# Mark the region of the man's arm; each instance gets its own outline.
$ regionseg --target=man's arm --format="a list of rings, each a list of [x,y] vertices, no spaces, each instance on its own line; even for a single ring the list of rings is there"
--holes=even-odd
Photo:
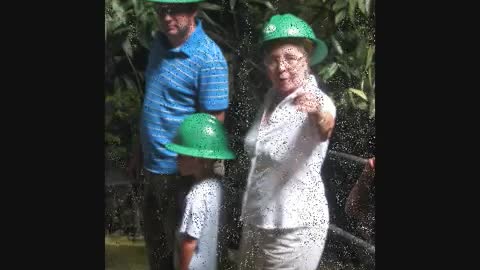
[[[199,78],[198,107],[200,111],[211,114],[217,118],[220,122],[224,123],[225,117],[225,112],[229,105],[229,80],[228,65],[224,58],[219,56],[204,63],[200,71]]]
[[[375,175],[375,171],[374,162],[372,158],[364,169],[356,184],[352,189],[347,199],[345,207],[345,211],[347,215],[351,217],[360,218],[366,215],[366,206],[368,203],[368,198],[373,182]]]
[[[225,117],[225,111],[215,111],[211,112],[207,112],[210,114],[216,117],[220,122],[224,123]]]
[[[225,169],[224,160],[217,160],[214,164],[214,173],[217,175],[222,177],[225,176]],[[210,114],[214,116],[222,123],[224,123],[225,117],[225,111],[219,111],[215,112],[207,112]]]

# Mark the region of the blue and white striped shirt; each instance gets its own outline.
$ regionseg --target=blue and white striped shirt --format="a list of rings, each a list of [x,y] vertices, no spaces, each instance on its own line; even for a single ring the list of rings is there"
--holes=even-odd
[[[153,42],[145,75],[146,81],[146,88],[141,118],[141,138],[144,157],[144,166],[146,170],[158,174],[173,174],[177,172],[176,163],[176,154],[165,149],[165,144],[172,141],[180,124],[186,116],[199,111],[222,111],[227,109],[229,100],[228,81],[228,67],[225,59],[218,45],[204,33],[201,22],[197,20],[197,26],[186,42],[177,48],[171,48],[166,37],[162,34],[157,35]]]

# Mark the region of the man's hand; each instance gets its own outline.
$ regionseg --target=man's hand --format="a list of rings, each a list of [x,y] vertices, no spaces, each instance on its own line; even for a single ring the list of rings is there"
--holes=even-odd
[[[210,111],[212,112],[207,112],[210,114],[214,116],[222,123],[224,123],[225,117],[225,111]]]

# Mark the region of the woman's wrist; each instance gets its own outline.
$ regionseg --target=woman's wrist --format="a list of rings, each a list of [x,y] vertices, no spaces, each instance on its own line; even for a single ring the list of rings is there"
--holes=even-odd
[[[318,124],[321,125],[322,125],[326,122],[326,118],[324,114],[320,111],[316,111],[311,113],[310,113]]]

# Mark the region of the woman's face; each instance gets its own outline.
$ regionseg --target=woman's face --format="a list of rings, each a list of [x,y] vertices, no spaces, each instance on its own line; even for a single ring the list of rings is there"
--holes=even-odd
[[[290,43],[281,43],[279,44],[274,44],[265,55],[264,60],[266,67],[268,76],[273,85],[273,88],[280,92],[283,96],[287,96],[295,90],[304,84],[308,77],[309,68],[308,63],[308,56],[303,46]]]

